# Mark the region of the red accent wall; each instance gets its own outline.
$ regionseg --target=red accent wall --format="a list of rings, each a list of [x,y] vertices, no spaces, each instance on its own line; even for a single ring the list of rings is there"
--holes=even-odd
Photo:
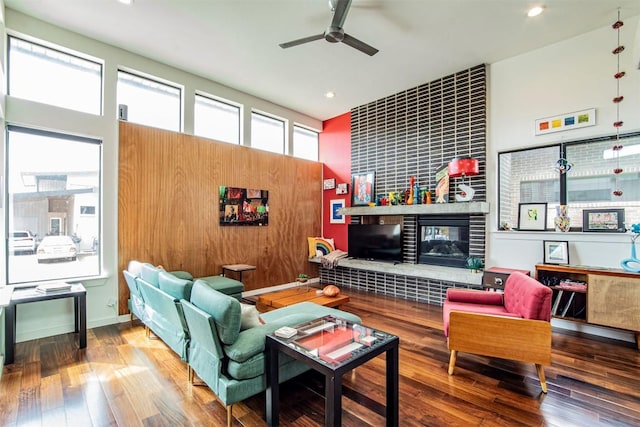
[[[345,199],[345,206],[351,206],[351,112],[324,121],[323,130],[319,137],[319,161],[323,163],[323,179],[336,178],[336,184],[343,183],[348,183],[348,194],[340,195],[336,194],[335,190],[323,190],[323,237],[333,238],[337,249],[347,251],[347,225],[350,221],[349,217],[345,218],[345,224],[330,224],[331,213],[330,200]]]

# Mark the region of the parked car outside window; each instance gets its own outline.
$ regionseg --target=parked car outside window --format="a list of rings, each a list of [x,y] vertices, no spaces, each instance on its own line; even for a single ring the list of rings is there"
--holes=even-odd
[[[9,243],[9,252],[15,254],[21,253],[30,254],[34,254],[36,247],[36,242],[35,238],[30,231],[23,230],[11,232]]]
[[[38,247],[36,255],[38,263],[57,260],[60,261],[75,261],[77,258],[77,249],[75,244],[70,236],[47,236],[42,241]]]

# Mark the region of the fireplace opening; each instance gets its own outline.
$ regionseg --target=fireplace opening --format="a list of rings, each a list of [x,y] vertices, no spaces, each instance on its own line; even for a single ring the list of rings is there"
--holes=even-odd
[[[431,215],[423,215],[418,218],[418,264],[426,264],[464,268],[469,254],[469,215],[451,215],[447,216]]]

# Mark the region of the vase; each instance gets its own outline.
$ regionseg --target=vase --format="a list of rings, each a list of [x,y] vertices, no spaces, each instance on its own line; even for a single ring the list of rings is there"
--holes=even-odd
[[[557,232],[568,232],[570,228],[570,219],[567,213],[566,205],[561,205],[556,208],[557,215],[554,219],[555,229]]]
[[[640,259],[638,259],[636,255],[635,240],[631,242],[631,257],[622,261],[621,266],[624,270],[636,273],[640,273]]]

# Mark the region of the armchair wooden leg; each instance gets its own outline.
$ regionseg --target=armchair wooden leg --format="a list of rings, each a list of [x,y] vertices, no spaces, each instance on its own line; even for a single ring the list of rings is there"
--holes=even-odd
[[[229,405],[225,408],[227,408],[227,427],[231,427],[232,425],[232,405]]]
[[[193,384],[193,370],[191,366],[189,365],[187,365],[187,369],[188,379],[189,384]]]
[[[451,350],[450,358],[449,362],[448,373],[449,375],[453,375],[454,370],[457,357],[457,350]]]
[[[543,393],[547,393],[547,386],[544,372],[543,367],[541,364],[535,364],[536,368],[540,382]]]

